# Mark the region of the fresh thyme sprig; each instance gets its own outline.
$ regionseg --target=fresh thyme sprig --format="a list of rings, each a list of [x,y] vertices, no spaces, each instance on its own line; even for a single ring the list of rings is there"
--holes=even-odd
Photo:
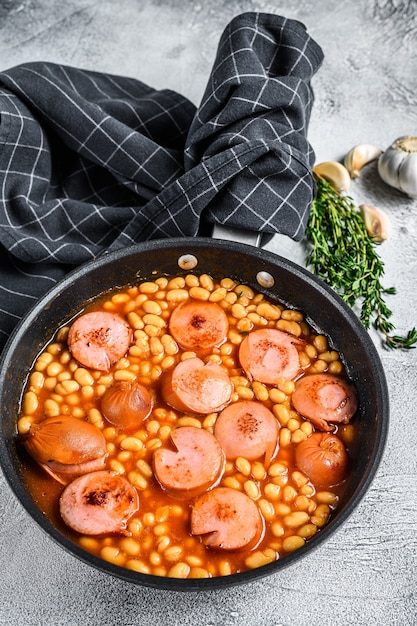
[[[340,196],[327,181],[320,177],[316,177],[317,193],[313,202],[306,233],[306,237],[312,247],[307,259],[307,265],[336,291],[349,306],[360,305],[360,320],[368,330],[371,324],[384,336],[387,347],[407,349],[414,348],[417,342],[417,329],[413,328],[403,337],[391,334],[395,327],[390,320],[392,312],[385,303],[384,296],[396,293],[395,287],[384,288],[381,282],[384,272],[384,265],[376,250],[376,245],[368,234],[365,224],[352,199],[348,196]]]

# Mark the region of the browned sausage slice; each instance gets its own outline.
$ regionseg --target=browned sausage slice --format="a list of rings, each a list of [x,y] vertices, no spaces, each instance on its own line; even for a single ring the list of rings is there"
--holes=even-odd
[[[136,490],[127,479],[119,474],[104,470],[90,473],[77,478],[66,487],[61,495],[59,502],[60,513],[65,523],[77,532],[89,535],[98,535],[108,533],[125,533],[128,519],[139,509],[139,498]]]
[[[172,495],[182,498],[190,498],[199,495],[217,483],[223,473],[225,461],[224,453],[215,437],[205,429],[189,426],[176,428],[170,436],[175,449],[173,450],[166,447],[159,448],[153,455],[153,464],[156,477],[161,486]]]
[[[263,531],[263,521],[257,506],[246,494],[234,489],[222,487],[217,487],[196,499],[192,507],[191,520],[191,531],[193,535],[201,535],[203,543],[208,547],[226,550],[236,550],[254,547],[262,537]]]
[[[163,379],[161,390],[163,397],[168,404],[177,410],[206,414],[223,409],[230,400],[233,389],[233,386],[227,373],[219,364],[209,361],[206,365],[200,358],[194,357],[181,362]]]
[[[261,404],[253,401],[239,401],[228,406],[221,412],[216,421],[214,429],[214,434],[225,453],[227,458],[232,460],[241,456],[251,461],[265,455],[265,465],[269,463],[277,447],[278,436],[279,432],[277,421],[271,411]]]
[[[253,331],[248,334],[241,343],[239,350],[239,361],[249,378],[268,384],[276,384],[278,379],[283,378],[291,380],[297,376],[301,370],[298,352],[296,346],[304,343],[298,338],[280,330],[267,328]]]
[[[226,313],[218,304],[210,302],[191,301],[179,305],[172,312],[169,323],[169,329],[173,337],[181,347],[187,350],[208,350],[223,343],[227,335],[229,325]]]
[[[293,406],[301,415],[310,421],[319,429],[325,431],[332,431],[335,427],[330,423],[348,423],[357,410],[358,402],[355,387],[348,381],[338,376],[329,374],[311,374],[303,377],[296,381],[292,399]]]
[[[126,353],[132,340],[132,330],[125,320],[118,315],[108,312],[95,311],[82,315],[76,319],[70,328],[68,336],[68,342],[69,350],[77,361],[87,367],[102,371],[108,371],[111,366]]]

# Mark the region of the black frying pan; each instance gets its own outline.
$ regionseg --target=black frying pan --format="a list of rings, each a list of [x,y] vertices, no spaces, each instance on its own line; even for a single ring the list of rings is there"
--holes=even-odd
[[[309,554],[344,522],[366,493],[381,459],[388,430],[389,406],[386,381],[378,354],[368,334],[356,316],[332,290],[320,280],[288,260],[251,246],[206,238],[172,239],[152,241],[106,255],[86,264],[69,274],[39,301],[18,325],[3,352],[0,364],[0,391],[1,413],[0,458],[4,474],[16,496],[35,521],[61,546],[91,566],[132,583],[161,589],[191,591],[226,587],[245,583],[279,571],[303,557],[315,558]],[[34,502],[23,481],[21,463],[16,446],[17,431],[16,424],[23,389],[30,366],[58,327],[82,309],[87,301],[104,292],[137,281],[137,277],[154,280],[159,275],[177,275],[185,273],[178,265],[179,258],[186,254],[192,254],[199,260],[194,272],[207,273],[215,277],[231,276],[287,306],[302,311],[313,328],[330,337],[332,348],[339,352],[357,389],[359,398],[358,426],[358,445],[353,471],[346,490],[333,517],[323,529],[302,548],[266,566],[242,573],[217,578],[188,580],[156,577],[131,571],[116,566],[91,555],[69,540],[47,520]],[[258,272],[266,272],[273,277],[275,286],[264,288],[257,281]]]

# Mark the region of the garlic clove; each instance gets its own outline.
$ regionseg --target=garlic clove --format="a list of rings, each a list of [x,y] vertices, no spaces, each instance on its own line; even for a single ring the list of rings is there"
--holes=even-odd
[[[362,204],[359,207],[361,215],[365,223],[365,225],[369,235],[375,243],[380,243],[388,239],[390,226],[388,217],[383,211],[374,206]]]
[[[336,191],[341,195],[345,195],[349,192],[351,181],[349,173],[345,166],[335,161],[326,161],[328,162],[323,162],[314,166],[313,171],[317,176],[322,178],[329,182]]]
[[[345,157],[344,161],[344,165],[348,171],[350,176],[352,179],[360,177],[360,170],[367,164],[380,157],[383,151],[378,147],[371,144],[358,144],[349,151]]]

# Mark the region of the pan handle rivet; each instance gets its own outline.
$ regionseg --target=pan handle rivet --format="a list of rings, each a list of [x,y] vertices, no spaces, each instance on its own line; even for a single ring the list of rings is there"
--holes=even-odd
[[[259,285],[263,287],[268,288],[272,287],[274,285],[275,281],[272,275],[269,273],[265,271],[261,271],[257,273],[256,278]]]
[[[194,255],[190,254],[186,254],[179,257],[178,262],[179,267],[184,270],[190,270],[194,269],[197,265],[198,264],[198,260]]]

